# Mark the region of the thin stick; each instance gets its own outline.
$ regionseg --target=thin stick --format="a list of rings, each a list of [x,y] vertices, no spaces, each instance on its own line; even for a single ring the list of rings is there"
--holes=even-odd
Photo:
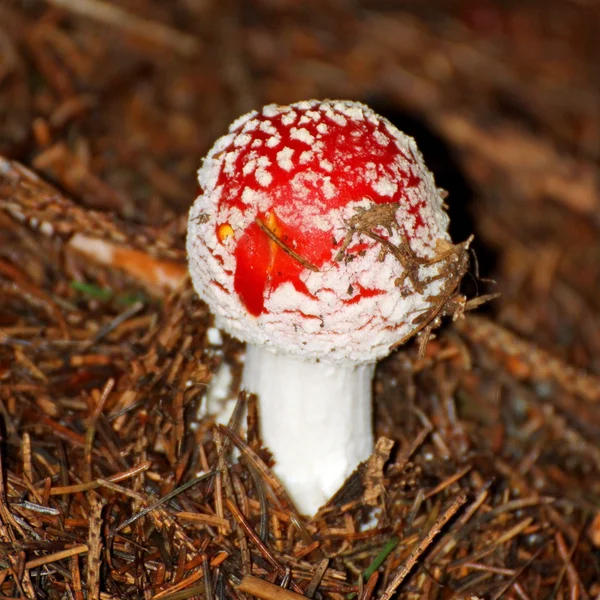
[[[262,600],[307,600],[304,595],[291,591],[253,576],[245,576],[236,589],[239,591],[253,595]]]
[[[60,551],[51,554],[27,561],[25,564],[25,569],[31,569],[50,563],[59,561],[72,556],[88,552],[88,544],[83,544],[78,546]]]
[[[329,565],[329,559],[324,557],[319,563],[315,571],[311,580],[305,590],[305,595],[309,598],[313,598]]]
[[[508,582],[499,590],[496,593],[491,600],[500,600],[508,590],[511,587],[516,583],[518,579],[521,575],[538,557],[542,553],[543,549],[540,549],[522,566],[516,571]]]
[[[87,491],[100,487],[104,484],[99,480],[96,480],[85,483],[51,488],[50,493],[51,496],[55,495],[72,494]],[[149,469],[152,465],[151,461],[145,461],[128,470],[106,478],[106,481],[113,483],[119,482],[138,474]]]
[[[435,495],[457,481],[463,477],[472,469],[472,465],[468,465],[461,470],[440,483],[434,488],[425,494],[424,497],[425,500]]]
[[[562,580],[566,571],[569,580],[570,590],[574,593],[579,593],[583,600],[589,600],[589,596],[586,592],[578,573],[572,562],[572,558],[575,552],[578,548],[581,531],[570,550],[568,550],[561,532],[556,532],[555,537],[555,543],[560,555],[564,562],[563,568],[561,570],[553,591],[553,596],[557,596],[560,589]]]
[[[144,516],[170,500],[174,497],[201,482],[215,475],[218,471],[210,471],[212,472],[205,473],[187,482],[158,499],[122,523],[111,532],[115,534],[127,527],[140,518]]]
[[[282,577],[286,575],[286,570],[259,537],[249,524],[237,506],[227,497],[226,502],[227,506],[238,523],[254,544],[258,549],[262,555],[277,571]],[[292,581],[290,585],[299,592],[303,591]]]
[[[389,600],[410,572],[424,551],[428,548],[432,541],[440,532],[446,524],[457,512],[466,501],[466,497],[463,493],[455,499],[450,506],[434,524],[428,533],[412,552],[402,566],[401,566],[382,596],[380,600]]]
[[[256,218],[255,222],[258,226],[270,239],[284,250],[288,254],[303,266],[308,269],[314,272],[321,272],[318,268],[298,254],[288,246],[270,229],[260,219]]]
[[[52,4],[69,11],[102,23],[128,31],[133,34],[172,48],[185,56],[194,56],[201,46],[196,38],[179,30],[175,30],[161,23],[142,18],[112,4],[93,0],[47,0]]]
[[[455,561],[448,566],[446,570],[449,570],[461,567],[466,562],[472,562],[481,560],[484,557],[488,555],[501,545],[515,537],[529,527],[534,520],[533,517],[527,517],[521,521],[516,525],[497,538],[487,546],[464,558]]]

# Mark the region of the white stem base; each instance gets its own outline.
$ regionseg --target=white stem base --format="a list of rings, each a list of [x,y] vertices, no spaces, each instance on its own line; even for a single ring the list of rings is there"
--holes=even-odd
[[[214,415],[216,423],[227,425],[237,402],[237,398],[232,388],[233,384],[233,379],[232,368],[227,362],[223,361],[214,374],[205,393],[204,400],[201,404],[198,413],[198,418],[202,418],[208,415]]]
[[[375,364],[345,366],[301,360],[248,344],[242,380],[242,388],[257,394],[262,438],[264,443],[273,453],[276,463],[274,470],[300,511],[311,516],[335,493],[360,462],[369,457],[373,450],[372,397],[372,382]]]

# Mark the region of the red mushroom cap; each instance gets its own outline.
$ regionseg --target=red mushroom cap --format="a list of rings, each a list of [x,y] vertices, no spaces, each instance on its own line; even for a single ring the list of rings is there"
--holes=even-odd
[[[413,140],[366,106],[357,102],[311,100],[287,106],[270,105],[237,119],[211,149],[198,173],[202,192],[191,208],[187,243],[191,277],[198,294],[207,301],[221,325],[234,336],[251,343],[270,343],[275,350],[315,358],[369,363],[386,354],[393,343],[414,329],[413,320],[431,305],[429,298],[438,292],[441,284],[435,277],[440,265],[423,263],[435,255],[438,240],[448,240],[447,221],[441,196]],[[408,263],[416,258],[419,263],[409,274]]]

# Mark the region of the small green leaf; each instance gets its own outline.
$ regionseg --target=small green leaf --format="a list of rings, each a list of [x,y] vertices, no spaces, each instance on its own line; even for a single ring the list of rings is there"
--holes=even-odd
[[[73,281],[69,284],[71,288],[85,295],[98,300],[106,301],[111,299],[113,295],[112,290],[100,287],[94,284],[77,281]]]
[[[400,540],[396,537],[392,537],[385,545],[380,552],[369,566],[363,573],[363,578],[365,581],[369,579],[372,574],[380,567],[388,556],[394,549],[397,545]]]
[[[399,540],[397,537],[392,537],[385,545],[368,567],[364,571],[362,575],[363,580],[367,581],[375,571],[381,567],[385,560],[398,544]],[[357,594],[352,593],[347,596],[347,600],[353,600]]]
[[[140,302],[145,305],[149,304],[150,298],[142,292],[131,292],[121,294],[116,297],[115,301],[118,305],[125,306],[131,306],[136,303]]]

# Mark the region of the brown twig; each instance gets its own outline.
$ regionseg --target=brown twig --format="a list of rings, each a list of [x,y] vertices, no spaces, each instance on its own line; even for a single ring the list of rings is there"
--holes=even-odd
[[[257,225],[273,242],[304,267],[314,272],[319,272],[319,269],[311,263],[302,257],[281,240],[270,228],[257,217],[254,221]]]
[[[466,501],[466,495],[460,495],[453,500],[451,504],[441,516],[433,525],[427,534],[417,545],[406,560],[398,570],[382,595],[380,600],[389,600],[409,574],[417,562],[420,557],[431,544],[433,540],[440,532],[447,523],[458,511]]]
[[[239,591],[253,595],[262,600],[301,600],[306,597],[302,594],[291,591],[253,576],[246,576],[237,587]]]

